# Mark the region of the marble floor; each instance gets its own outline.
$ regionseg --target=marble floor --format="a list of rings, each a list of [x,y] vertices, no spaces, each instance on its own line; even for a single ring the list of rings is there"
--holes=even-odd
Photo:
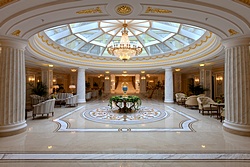
[[[0,138],[0,167],[21,166],[19,167],[44,166],[48,167],[53,166],[67,167],[66,166],[76,167],[80,166],[97,167],[134,167],[141,166],[146,167],[157,166],[179,166],[192,167],[205,166],[245,167],[250,166],[250,137],[239,136],[225,132],[222,128],[222,124],[215,116],[203,115],[199,114],[198,109],[189,109],[176,104],[167,104],[159,99],[149,99],[142,96],[142,107],[139,113],[119,114],[112,112],[108,106],[109,97],[98,97],[76,107],[56,107],[54,117],[45,118],[39,117],[33,120],[30,112],[27,121],[28,126],[26,132],[13,136]]]

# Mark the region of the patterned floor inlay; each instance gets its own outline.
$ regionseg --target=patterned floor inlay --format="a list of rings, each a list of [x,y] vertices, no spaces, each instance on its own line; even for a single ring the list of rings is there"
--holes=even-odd
[[[112,112],[108,107],[100,107],[96,109],[86,110],[84,106],[79,107],[66,114],[65,114],[58,118],[53,120],[55,122],[59,125],[56,131],[61,132],[124,132],[190,132],[194,131],[192,124],[198,120],[186,114],[171,107],[166,105],[164,109],[158,109],[146,107],[141,107],[141,110],[135,113],[130,113],[126,115]]]
[[[142,106],[139,110],[135,111],[133,111],[130,113],[119,113],[117,109],[111,109],[110,107],[106,106],[107,107],[103,107],[88,111],[84,112],[83,112],[82,116],[87,119],[91,121],[103,123],[114,124],[121,124],[125,125],[130,124],[142,124],[161,120],[168,116],[168,114],[166,111],[162,111],[152,108]]]

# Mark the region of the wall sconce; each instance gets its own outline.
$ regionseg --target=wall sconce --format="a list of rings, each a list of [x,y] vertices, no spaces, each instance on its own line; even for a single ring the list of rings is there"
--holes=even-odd
[[[109,76],[105,76],[105,80],[109,80]]]
[[[147,78],[144,76],[142,76],[141,79],[144,80]]]
[[[222,76],[218,76],[216,79],[217,82],[220,86],[222,84],[223,78]]]
[[[53,79],[53,82],[56,82],[56,79]]]
[[[47,65],[52,68],[54,66],[51,64]]]
[[[141,71],[141,73],[145,73],[145,71]]]
[[[34,82],[35,80],[35,78],[33,77],[29,77],[28,80],[30,82]]]
[[[199,84],[199,78],[195,78],[195,80],[194,80],[196,84]]]

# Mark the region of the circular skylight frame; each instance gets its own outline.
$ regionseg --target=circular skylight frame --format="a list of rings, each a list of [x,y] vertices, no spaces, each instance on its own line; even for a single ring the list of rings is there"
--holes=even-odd
[[[143,48],[143,52],[138,56],[155,56],[161,54],[169,53],[181,49],[190,45],[201,38],[206,32],[206,30],[198,27],[180,23],[146,20],[125,20],[128,25],[127,29],[129,32],[129,38],[132,43],[137,44]],[[123,28],[124,20],[101,20],[103,21],[84,22],[61,25],[59,26],[44,30],[45,34],[53,41],[62,46],[72,50],[78,52],[89,55],[97,56],[114,57],[108,54],[107,47],[112,43],[119,43],[121,36],[121,32]]]

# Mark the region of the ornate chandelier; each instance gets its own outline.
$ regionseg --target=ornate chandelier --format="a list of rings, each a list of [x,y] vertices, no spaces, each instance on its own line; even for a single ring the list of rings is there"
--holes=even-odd
[[[141,54],[142,50],[142,48],[136,45],[132,44],[130,44],[130,41],[128,35],[128,31],[126,29],[128,25],[127,26],[126,21],[124,21],[122,35],[121,37],[120,44],[116,44],[112,45],[107,48],[109,54],[113,55],[118,57],[125,62],[125,61],[130,59],[130,58],[138,55]]]

